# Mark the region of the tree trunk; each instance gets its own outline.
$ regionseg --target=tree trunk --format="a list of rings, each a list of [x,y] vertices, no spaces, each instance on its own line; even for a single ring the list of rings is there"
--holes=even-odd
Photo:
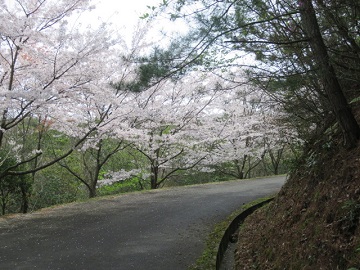
[[[331,106],[342,131],[344,139],[344,146],[347,148],[351,148],[355,147],[360,136],[360,128],[351,110],[342,90],[334,69],[330,61],[329,55],[320,31],[314,8],[311,0],[299,0],[301,20],[304,30],[309,40],[310,46],[313,52],[315,61],[319,69],[319,75]]]
[[[276,151],[276,155],[274,155],[274,152],[269,148],[268,150],[270,157],[273,170],[272,170],[275,175],[278,175],[279,173],[279,168],[281,160],[285,146],[281,146],[283,147],[281,148]]]
[[[96,187],[97,186],[89,186],[89,198],[95,198],[97,196]]]
[[[20,209],[20,213],[24,213],[24,214],[28,212],[29,204],[29,190],[27,185],[26,180],[21,180],[22,182],[20,184],[20,188],[22,196],[21,206]]]
[[[1,207],[2,206],[1,208],[2,210],[2,215],[5,215],[6,211],[6,199],[2,194],[2,199],[1,197],[2,201]]]
[[[20,210],[21,213],[26,214],[28,211],[29,205],[28,198],[27,194],[22,193],[22,202]]]
[[[240,160],[237,159],[233,161],[235,165],[236,170],[235,174],[238,179],[242,179],[244,178],[244,174],[243,169],[245,165],[244,166],[245,161],[243,161],[241,167],[240,164]]]
[[[151,169],[151,180],[150,178],[151,184],[151,189],[157,189],[158,187],[158,172],[159,168],[155,165],[153,166],[152,164]]]
[[[92,177],[89,177],[89,182],[87,185],[85,180],[84,182],[83,180],[83,183],[87,186],[89,193],[89,198],[95,198],[97,195],[97,189],[96,187],[97,181],[92,179]]]

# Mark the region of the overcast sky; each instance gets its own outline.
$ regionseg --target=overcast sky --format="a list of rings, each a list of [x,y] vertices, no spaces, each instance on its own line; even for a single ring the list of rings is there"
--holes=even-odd
[[[148,11],[147,6],[158,6],[161,1],[159,0],[129,0],[125,1],[103,0],[92,0],[96,8],[92,13],[96,16],[100,16],[104,19],[108,19],[112,22],[120,25],[127,24],[134,24],[138,21],[139,17]]]
[[[127,40],[131,39],[134,28],[144,14],[152,11],[146,6],[158,6],[163,0],[130,0],[126,1],[102,0],[92,0],[92,2],[95,6],[95,9],[85,15],[82,15],[81,21],[85,25],[91,24],[91,25],[95,26],[102,22],[111,23],[113,27],[119,31],[121,35],[125,35]],[[161,31],[178,31],[185,28],[184,23],[181,24],[180,22],[172,23],[167,20],[160,18],[165,16],[160,16],[157,22],[152,24],[154,29],[151,32],[154,37]]]

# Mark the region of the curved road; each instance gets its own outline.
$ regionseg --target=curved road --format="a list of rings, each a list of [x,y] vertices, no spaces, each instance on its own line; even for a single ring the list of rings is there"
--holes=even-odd
[[[34,269],[95,270],[99,269],[136,270],[185,270],[200,256],[204,248],[204,241],[214,225],[222,220],[243,204],[278,191],[285,181],[285,177],[274,177],[266,179],[246,180],[159,190],[102,198],[83,203],[75,203],[51,208],[25,215],[17,215],[0,218],[0,269]]]

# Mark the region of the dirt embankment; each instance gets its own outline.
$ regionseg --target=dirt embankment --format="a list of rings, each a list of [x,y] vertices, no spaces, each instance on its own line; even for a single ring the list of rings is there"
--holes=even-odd
[[[340,146],[318,143],[317,147],[323,148],[309,150],[297,169],[281,190],[274,202],[263,208],[248,218],[241,229],[236,254],[236,269],[303,269],[327,269],[360,269],[360,146],[349,151]]]

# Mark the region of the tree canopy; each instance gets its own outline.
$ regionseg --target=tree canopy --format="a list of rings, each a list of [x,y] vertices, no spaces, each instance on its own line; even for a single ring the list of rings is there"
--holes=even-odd
[[[351,111],[351,103],[358,98],[359,88],[359,50],[360,46],[358,22],[359,6],[358,1],[313,1],[309,0],[299,1],[245,0],[235,1],[170,1],[163,6],[169,9],[173,19],[183,18],[195,25],[190,34],[193,38],[188,53],[198,52],[193,58],[183,60],[185,65],[195,59],[201,59],[206,67],[214,69],[237,65],[246,67],[250,80],[283,104],[285,109],[290,113],[300,133],[306,136],[304,130],[326,130],[336,122],[343,134],[345,146],[351,148],[356,144],[360,134],[359,127]],[[251,56],[246,61],[242,61],[243,56]]]
[[[315,125],[327,128],[333,124],[336,114],[327,115],[331,109],[331,104],[319,78],[317,63],[312,61],[311,48],[304,32],[297,29],[302,27],[300,13],[291,9],[288,4],[274,4],[269,12],[256,12],[255,7],[266,10],[272,2],[261,1],[207,2],[192,1],[174,2],[176,11],[170,18],[177,19],[183,10],[189,11],[184,18],[191,20],[193,28],[186,37],[177,36],[168,47],[143,42],[148,25],[134,33],[133,49],[126,47],[120,34],[112,31],[104,25],[94,28],[81,29],[71,19],[72,14],[91,8],[88,1],[60,1],[48,0],[39,2],[18,1],[1,5],[0,11],[11,25],[1,23],[0,80],[1,113],[0,122],[0,181],[4,183],[13,182],[17,188],[4,184],[3,198],[9,198],[8,193],[22,194],[24,209],[33,192],[32,187],[42,186],[47,179],[52,186],[64,175],[72,180],[61,180],[77,188],[73,182],[78,181],[92,198],[98,187],[137,178],[140,187],[158,188],[185,172],[224,174],[239,178],[250,177],[258,166],[263,174],[270,171],[278,173],[283,154],[293,150],[289,145],[307,140],[306,136]],[[276,21],[290,23],[289,19],[297,21],[295,35],[286,35],[285,26],[276,28]],[[20,186],[19,176],[29,176],[25,185]],[[127,157],[127,161],[116,164],[116,160]],[[265,32],[260,29],[265,26],[274,30]],[[341,86],[346,77],[338,79]],[[49,176],[55,170],[58,174]],[[168,3],[163,1],[164,9]],[[295,117],[296,121],[287,121]],[[330,119],[324,123],[324,117]]]

